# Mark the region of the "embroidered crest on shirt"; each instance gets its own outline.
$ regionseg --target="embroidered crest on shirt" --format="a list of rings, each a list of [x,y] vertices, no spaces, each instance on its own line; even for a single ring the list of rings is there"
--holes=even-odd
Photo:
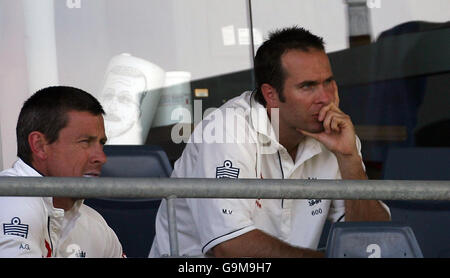
[[[239,175],[240,169],[238,168],[232,167],[232,163],[230,160],[226,160],[225,162],[224,160],[223,166],[216,167],[216,178],[228,178],[237,179]]]
[[[71,244],[67,246],[66,251],[69,254],[68,258],[85,258],[86,256],[86,252],[81,249],[79,245],[75,244]]]
[[[309,206],[313,206],[322,202],[322,200],[320,199],[308,199]]]
[[[29,227],[29,225],[25,224],[21,224],[21,221],[19,217],[15,217],[11,219],[11,223],[3,223],[4,236],[5,235],[11,235],[23,237],[23,238],[27,238]]]
[[[85,258],[86,256],[86,252],[81,250],[80,250],[76,253],[76,257],[81,258]]]

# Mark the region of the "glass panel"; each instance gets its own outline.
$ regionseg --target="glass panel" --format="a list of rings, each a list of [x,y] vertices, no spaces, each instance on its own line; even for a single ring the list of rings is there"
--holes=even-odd
[[[267,1],[251,1],[253,26],[257,30],[266,38],[269,32],[281,28],[296,25],[303,27],[324,38],[326,47],[339,88],[341,109],[351,117],[362,143],[363,156],[370,178],[379,178],[383,177],[383,165],[391,148],[406,147],[448,147],[450,143],[449,135],[450,107],[449,77],[450,67],[449,34],[450,2],[443,0],[427,1],[413,0],[388,1],[380,0],[348,0],[344,1],[324,0],[320,1],[308,0],[286,0],[282,1],[271,0]]]
[[[289,27],[295,25],[306,28],[313,33],[323,37],[326,43],[326,51],[329,52],[348,48],[346,6],[344,1],[323,0],[319,1],[311,0],[284,0],[280,1],[272,0],[267,1],[251,1],[253,27],[266,39],[269,32],[279,28]],[[260,46],[255,41],[255,47]]]
[[[187,141],[193,123],[194,101],[196,99],[196,112],[201,114],[207,107],[218,107],[226,100],[252,87],[251,70],[252,64],[248,31],[248,17],[245,1],[193,0],[188,1],[166,0],[135,0],[131,1],[111,0],[81,1],[81,8],[68,8],[65,1],[55,2],[56,38],[60,79],[61,83],[75,85],[94,93],[100,99],[106,110],[105,124],[110,144],[158,144],[164,146],[172,161],[179,156],[184,144],[174,144],[171,131],[175,124],[181,122],[188,125],[183,136],[174,141]]]
[[[2,146],[2,142],[1,131],[1,127],[0,129],[0,172],[3,168],[3,159]]]
[[[191,128],[193,123],[194,100],[198,100],[197,110],[201,113],[209,107],[217,107],[230,98],[252,88],[252,60],[248,24],[247,0],[191,0],[187,1],[171,0],[97,0],[25,1],[0,0],[0,55],[2,59],[0,80],[2,103],[9,103],[1,107],[4,118],[16,118],[23,102],[29,95],[42,87],[58,83],[78,87],[92,93],[100,99],[107,111],[106,124],[110,144],[164,144],[172,161],[180,155],[184,144],[174,144],[170,138],[171,130],[175,123],[183,122]],[[4,142],[8,151],[5,163],[12,163],[15,159],[15,123],[2,123]],[[188,132],[182,139],[187,141]],[[17,92],[13,95],[2,92]]]
[[[97,95],[108,111],[107,126],[111,143],[159,144],[164,146],[172,161],[180,155],[184,144],[174,144],[171,135],[174,124],[182,122],[192,130],[196,109],[200,115],[209,107],[218,107],[229,99],[253,88],[252,56],[247,3],[251,2],[254,52],[273,29],[295,25],[302,26],[323,37],[340,90],[342,109],[352,117],[358,133],[363,142],[363,154],[369,170],[374,169],[373,177],[380,177],[383,163],[390,147],[433,146],[447,146],[450,140],[445,136],[450,116],[448,87],[449,73],[448,26],[450,2],[446,0],[423,1],[419,0],[348,0],[344,1],[326,0],[272,0],[258,1],[236,0],[223,1],[217,0],[137,0],[125,1],[117,0],[25,1],[0,0],[0,98],[3,157],[4,165],[10,165],[15,158],[15,122],[5,119],[16,118],[24,100],[39,87],[57,83],[79,87]],[[30,43],[33,39],[45,44],[41,51]],[[194,106],[195,100],[201,100],[201,105]],[[186,141],[189,131],[180,139]],[[121,108],[120,117],[113,117]],[[187,118],[182,111],[189,111]]]

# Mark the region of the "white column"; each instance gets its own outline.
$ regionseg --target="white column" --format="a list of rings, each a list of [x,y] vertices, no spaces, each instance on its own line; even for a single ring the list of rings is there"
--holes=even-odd
[[[1,127],[0,125],[0,171],[4,169],[3,160],[2,145]]]
[[[368,7],[372,5],[374,1],[370,0],[347,0],[348,7],[349,27],[349,36],[353,36],[370,35],[369,16]]]
[[[28,78],[28,86],[30,94],[44,87],[52,85],[58,85],[58,77],[57,60],[54,17],[54,0],[22,0],[25,20],[25,48],[27,60]]]

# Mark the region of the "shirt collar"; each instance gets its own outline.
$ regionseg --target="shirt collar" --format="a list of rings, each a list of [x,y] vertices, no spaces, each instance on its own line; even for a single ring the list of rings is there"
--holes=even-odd
[[[281,146],[278,140],[278,136],[274,129],[268,116],[266,107],[265,107],[255,99],[254,93],[251,93],[249,103],[250,101],[251,124],[252,128],[257,131],[258,135],[258,141],[264,146],[262,147],[275,148],[277,151]]]
[[[13,167],[14,168],[16,169],[20,176],[41,177],[43,176],[39,173],[39,172],[29,165],[22,160],[20,159],[18,159],[15,163]]]
[[[29,165],[22,160],[20,159],[19,159],[15,162],[14,167],[18,172],[21,176],[38,177],[44,177],[39,172]],[[53,197],[43,197],[44,201],[45,204],[48,210],[54,212],[58,214],[64,215],[64,211],[63,209],[55,208],[53,205]],[[84,199],[81,199],[76,201],[71,209],[67,212],[66,213],[77,215],[80,208],[84,201]]]
[[[44,202],[50,216],[57,218],[67,217],[72,218],[78,217],[80,208],[82,205],[85,199],[81,199],[76,201],[71,209],[67,211],[63,211],[65,210],[60,208],[55,208],[53,204],[53,197],[43,197]]]
[[[300,165],[302,164],[309,159],[320,153],[324,150],[324,147],[320,142],[313,138],[309,137],[306,136],[299,145],[297,151],[297,153],[295,161],[295,165]]]

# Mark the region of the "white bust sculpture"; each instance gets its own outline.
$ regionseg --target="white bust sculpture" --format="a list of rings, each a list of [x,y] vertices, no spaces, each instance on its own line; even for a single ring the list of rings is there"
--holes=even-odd
[[[105,111],[105,124],[106,134],[108,138],[108,144],[144,144],[159,102],[161,92],[160,89],[164,84],[164,80],[165,72],[159,67],[145,60],[126,54],[122,54],[112,58],[109,64],[106,72],[104,85],[99,95],[99,99]]]

